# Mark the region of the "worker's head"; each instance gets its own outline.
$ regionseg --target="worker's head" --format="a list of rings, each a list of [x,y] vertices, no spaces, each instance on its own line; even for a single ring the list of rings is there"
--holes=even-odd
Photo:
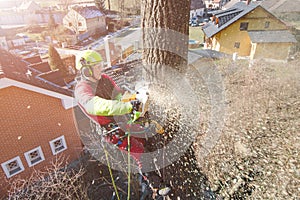
[[[77,70],[80,70],[81,75],[86,79],[93,81],[95,81],[100,80],[103,67],[103,60],[101,55],[97,52],[93,50],[85,50],[78,55],[76,61],[76,66]]]

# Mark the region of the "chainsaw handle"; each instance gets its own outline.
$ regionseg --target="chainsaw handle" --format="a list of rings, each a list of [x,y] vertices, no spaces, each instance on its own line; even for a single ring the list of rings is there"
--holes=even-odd
[[[131,100],[130,102],[132,105],[132,112],[137,111],[139,111],[141,104],[142,103],[138,100]]]
[[[135,91],[131,89],[126,85],[122,85],[122,88],[131,93],[132,94],[136,93],[135,92]]]

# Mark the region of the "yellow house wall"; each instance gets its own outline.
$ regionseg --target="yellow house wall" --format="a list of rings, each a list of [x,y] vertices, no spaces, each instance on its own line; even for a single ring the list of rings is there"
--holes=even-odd
[[[247,31],[240,31],[240,24],[243,22],[248,22],[248,31],[259,30],[285,30],[287,29],[285,25],[271,14],[259,7],[254,10],[238,20],[212,37],[213,42],[212,49],[222,52],[230,54],[237,52],[239,56],[250,56],[251,48],[251,41]],[[235,42],[239,42],[241,47],[237,49],[234,47]],[[270,22],[269,27],[265,29],[265,22]]]
[[[212,49],[217,51],[221,51],[220,48],[221,48],[220,43],[220,37],[219,39],[220,35],[221,34],[219,34],[215,35],[212,39]]]
[[[220,43],[220,47],[219,51],[230,54],[237,52],[239,56],[249,56],[251,48],[251,42],[248,34],[247,31],[241,31],[239,30],[240,26],[240,22],[238,22],[242,20],[238,20],[238,21],[225,29],[219,33],[218,33],[216,38],[219,42]],[[240,43],[240,47],[239,48],[235,48],[234,46],[235,42],[239,42]]]
[[[255,44],[256,46],[255,52],[253,52],[253,59],[263,59],[261,58],[267,59],[282,60],[286,60],[288,56],[289,50],[291,44],[289,43],[283,43],[285,44],[279,43],[262,43],[258,44]]]
[[[248,28],[249,32],[251,30],[266,30],[264,31],[271,30],[286,30],[287,28],[285,24],[274,16],[266,11],[260,7],[257,8],[243,17],[242,20],[246,22],[247,20],[249,23]],[[265,28],[265,22],[270,22],[269,27],[267,28]]]

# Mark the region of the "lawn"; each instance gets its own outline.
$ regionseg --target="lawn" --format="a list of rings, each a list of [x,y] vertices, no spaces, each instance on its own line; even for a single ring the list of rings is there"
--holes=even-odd
[[[196,40],[200,42],[201,44],[203,41],[203,37],[204,35],[202,29],[201,31],[201,26],[195,27],[191,27],[190,25],[189,30],[189,39],[192,40]]]

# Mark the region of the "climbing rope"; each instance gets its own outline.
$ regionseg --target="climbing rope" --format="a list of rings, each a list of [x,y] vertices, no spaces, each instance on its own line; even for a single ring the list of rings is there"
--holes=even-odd
[[[127,190],[128,192],[127,196],[127,200],[130,200],[131,192],[131,187],[130,189],[131,181],[131,145],[130,140],[131,132],[129,131],[124,133],[126,134],[121,138],[126,137],[127,137],[127,156],[128,168],[127,172],[128,186]],[[120,200],[120,198],[116,184],[113,176],[112,169],[110,164],[108,152],[104,144],[103,147],[109,172],[112,183],[117,199]],[[147,127],[146,127],[141,131],[135,131],[131,133],[138,134],[144,134],[149,131],[154,126],[155,128],[155,124],[151,124]],[[115,128],[113,128],[112,130],[105,132],[107,133],[101,136],[103,136],[113,132],[116,128],[116,131],[119,127]],[[153,189],[154,189],[147,178],[143,176],[144,180],[146,180],[148,183],[150,188]],[[137,122],[129,122],[132,124],[142,124],[142,123],[135,121]]]
[[[128,162],[128,189],[127,200],[130,200],[130,188],[131,178],[131,174],[130,159],[130,132],[127,132],[127,138],[128,136],[127,143],[128,143],[127,146],[128,158],[127,156]]]
[[[119,194],[116,186],[115,181],[113,176],[112,171],[109,160],[108,155],[108,153],[104,145],[103,146],[104,150],[107,164],[110,176],[112,181],[113,187],[115,191],[115,193],[117,197],[118,200],[120,200]]]

